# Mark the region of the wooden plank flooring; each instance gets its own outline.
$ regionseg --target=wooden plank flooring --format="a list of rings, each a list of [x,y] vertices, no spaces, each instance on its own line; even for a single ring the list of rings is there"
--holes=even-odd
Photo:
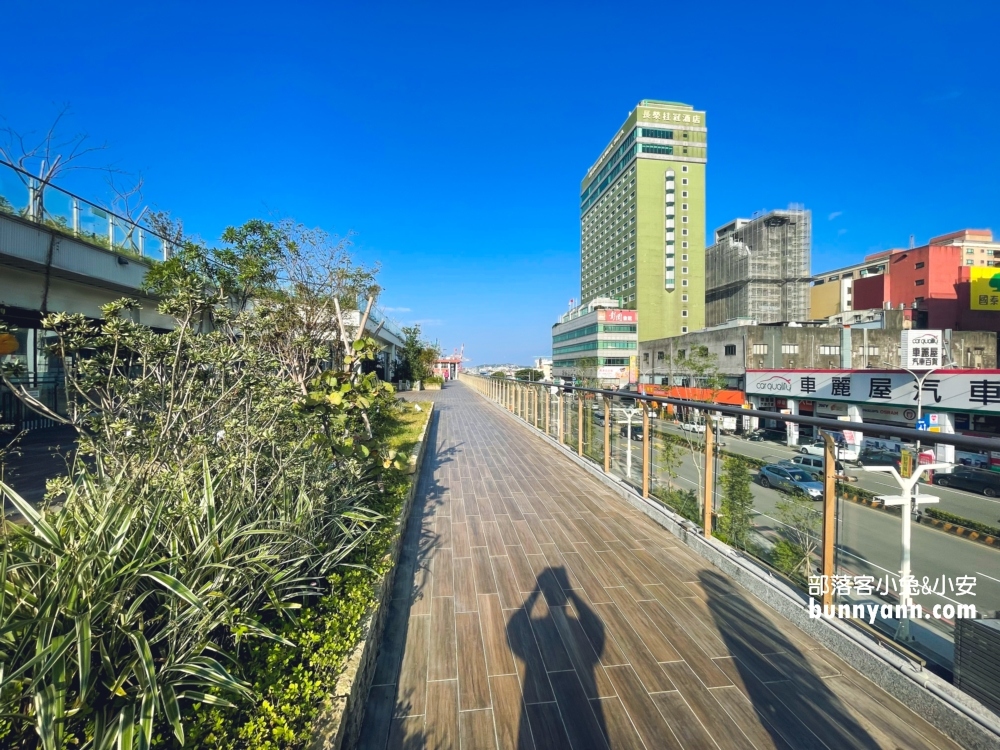
[[[409,522],[358,747],[370,750],[390,748],[480,750],[692,748],[778,750],[809,748],[949,748],[959,747],[800,630],[764,606],[523,426],[515,423],[464,385],[452,383],[435,396],[436,408],[412,517]]]

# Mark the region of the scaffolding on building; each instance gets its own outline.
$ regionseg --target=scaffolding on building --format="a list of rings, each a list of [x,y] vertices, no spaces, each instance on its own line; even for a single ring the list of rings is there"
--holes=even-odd
[[[720,325],[736,318],[750,318],[762,323],[807,320],[809,311],[811,232],[811,213],[800,206],[791,206],[786,210],[775,210],[749,220],[738,219],[717,231],[715,244],[706,249],[706,327]]]

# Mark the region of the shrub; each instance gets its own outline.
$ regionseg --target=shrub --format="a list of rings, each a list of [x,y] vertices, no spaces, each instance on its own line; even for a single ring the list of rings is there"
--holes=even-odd
[[[944,511],[934,508],[924,508],[923,513],[932,518],[945,522],[961,526],[984,535],[996,537],[1000,538],[1000,527],[994,526],[980,522],[975,521]]]
[[[445,381],[443,377],[437,376],[431,376],[426,378],[422,382],[426,385],[443,385]]]

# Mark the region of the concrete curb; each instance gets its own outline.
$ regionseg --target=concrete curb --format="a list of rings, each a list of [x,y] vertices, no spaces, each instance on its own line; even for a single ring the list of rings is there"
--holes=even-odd
[[[344,668],[312,728],[313,737],[309,747],[313,750],[336,750],[353,747],[357,742],[363,721],[368,692],[374,675],[379,648],[386,622],[387,604],[392,591],[400,554],[421,474],[423,460],[426,453],[426,437],[435,416],[433,401],[428,417],[417,443],[415,473],[408,475],[413,479],[396,522],[396,532],[387,556],[393,563],[376,587],[375,601],[368,613],[362,628],[362,636],[347,660]]]
[[[672,533],[694,552],[714,565],[761,601],[832,651],[870,680],[961,745],[972,750],[996,750],[1000,745],[1000,735],[961,712],[930,691],[928,685],[989,722],[996,723],[995,715],[979,702],[930,672],[923,671],[917,679],[902,671],[890,661],[887,648],[861,631],[856,631],[856,641],[825,619],[812,619],[808,613],[808,599],[805,594],[786,585],[750,558],[714,539],[704,539],[699,526],[667,510],[651,499],[644,499],[627,484],[580,457],[573,451],[542,431],[531,429],[537,436],[563,452],[567,457],[615,492],[626,502]],[[524,428],[530,426],[487,397],[472,390]]]

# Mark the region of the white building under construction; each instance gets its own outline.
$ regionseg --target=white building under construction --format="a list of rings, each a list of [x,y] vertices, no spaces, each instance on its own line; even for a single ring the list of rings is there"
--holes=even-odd
[[[807,320],[809,313],[811,233],[811,213],[802,207],[793,206],[786,210],[775,210],[751,219],[736,219],[715,231],[715,243],[706,249],[706,296],[705,319],[706,327],[720,325],[737,318],[749,318],[761,323]]]

